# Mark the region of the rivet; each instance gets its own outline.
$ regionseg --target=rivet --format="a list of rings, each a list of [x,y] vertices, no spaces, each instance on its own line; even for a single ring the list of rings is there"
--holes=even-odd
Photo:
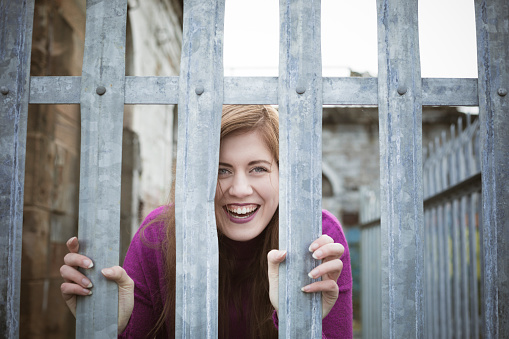
[[[9,93],[9,89],[7,87],[3,86],[0,87],[0,91],[3,95],[7,95]]]
[[[96,92],[98,95],[102,95],[105,94],[106,90],[107,89],[103,86],[99,86],[96,88]]]
[[[296,88],[296,92],[299,94],[301,94],[305,93],[306,89],[304,86],[299,86]]]
[[[199,95],[203,94],[204,90],[204,87],[200,85],[195,88],[195,92],[198,96]]]
[[[406,86],[402,85],[401,85],[399,86],[398,86],[397,90],[398,94],[403,95],[407,92],[407,90]]]
[[[507,95],[507,89],[505,88],[499,88],[497,92],[499,96],[503,96]]]

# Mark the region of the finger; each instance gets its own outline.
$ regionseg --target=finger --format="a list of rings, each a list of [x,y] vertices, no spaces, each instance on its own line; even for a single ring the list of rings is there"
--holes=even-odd
[[[77,253],[79,249],[79,242],[77,238],[78,237],[73,237],[69,239],[66,244],[67,246],[67,247],[71,253]]]
[[[65,265],[63,265],[60,269],[60,273],[62,277],[68,283],[73,283],[81,285],[81,287],[86,288],[90,288],[93,286],[91,281],[84,275],[76,269],[73,267]]]
[[[64,299],[66,301],[70,300],[73,296],[77,295],[84,296],[91,295],[92,291],[88,289],[84,288],[80,285],[66,282],[61,284],[61,292]]]
[[[64,262],[67,266],[86,268],[84,269],[92,268],[94,265],[91,259],[83,255],[75,253],[69,253],[64,256]]]
[[[328,292],[332,295],[337,297],[339,290],[337,283],[333,280],[324,280],[320,281],[317,281],[303,287],[302,291],[307,293],[320,292]]]
[[[343,267],[343,262],[339,259],[333,259],[335,260],[328,261],[321,264],[312,270],[308,275],[310,278],[315,279],[321,277],[324,279],[330,279],[335,281],[338,279]]]
[[[334,243],[334,242],[333,238],[325,234],[321,236],[318,239],[311,243],[311,244],[309,247],[309,251],[312,253],[320,247],[326,244],[330,243]]]
[[[116,282],[118,284],[119,288],[134,288],[134,281],[131,279],[123,268],[119,266],[115,266],[101,270],[102,274],[109,280]]]
[[[268,253],[267,257],[268,261],[268,271],[269,279],[274,278],[278,278],[279,272],[279,264],[285,260],[287,251],[276,250],[272,250]]]
[[[313,258],[318,259],[338,259],[343,255],[344,251],[344,247],[342,244],[336,243],[327,243],[317,249],[313,252]]]

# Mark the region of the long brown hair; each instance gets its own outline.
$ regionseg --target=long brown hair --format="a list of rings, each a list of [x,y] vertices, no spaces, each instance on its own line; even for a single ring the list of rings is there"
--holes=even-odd
[[[238,307],[246,303],[250,307],[247,318],[252,338],[277,338],[277,331],[272,322],[273,308],[269,299],[269,288],[267,272],[267,253],[272,249],[278,248],[278,208],[271,220],[261,235],[261,245],[254,255],[254,259],[245,274],[251,282],[249,300],[242,300],[243,294],[233,286],[230,278],[235,270],[234,256],[230,255],[228,246],[225,245],[225,237],[218,229],[219,256],[219,337],[228,337],[229,315],[229,305],[233,304]],[[223,108],[221,126],[221,140],[230,135],[240,134],[256,130],[262,137],[279,166],[279,125],[277,111],[270,106],[254,105],[225,105]],[[159,335],[165,333],[171,338],[175,330],[175,270],[176,266],[175,239],[175,215],[174,206],[172,202],[164,213],[157,220],[164,222],[166,229],[166,240],[164,245],[165,257],[166,302],[162,313],[150,335]],[[172,189],[172,201],[174,201],[174,183]]]

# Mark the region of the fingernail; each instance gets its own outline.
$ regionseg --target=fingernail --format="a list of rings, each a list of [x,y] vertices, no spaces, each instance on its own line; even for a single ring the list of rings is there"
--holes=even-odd
[[[67,241],[67,245],[70,245],[72,242],[76,237],[75,236],[71,238]]]
[[[305,287],[301,288],[301,291],[305,292],[309,291],[309,286],[303,286]]]
[[[110,269],[104,269],[101,271],[105,276],[109,276],[113,275],[113,271]]]
[[[87,289],[83,289],[84,293],[86,293],[86,295],[92,295],[92,291]]]
[[[323,254],[324,253],[320,250],[317,251],[312,254],[313,258],[317,259],[321,259],[320,258]]]
[[[83,278],[82,280],[83,286],[84,284],[87,288],[91,288],[93,286],[90,280],[89,280],[85,278]]]
[[[89,260],[85,259],[84,261],[83,259],[83,264],[88,268],[92,268],[93,266],[93,262]]]
[[[311,245],[310,244],[309,251],[310,252],[314,252],[314,250],[316,250],[319,246],[318,244],[314,243]]]
[[[315,269],[311,271],[308,275],[310,278],[315,279],[315,278],[319,273],[317,269]]]
[[[281,252],[278,257],[278,259],[281,259],[286,255],[287,251],[286,250],[282,252]]]

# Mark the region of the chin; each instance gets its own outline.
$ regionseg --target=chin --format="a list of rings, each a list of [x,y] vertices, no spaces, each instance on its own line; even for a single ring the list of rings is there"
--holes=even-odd
[[[238,230],[232,231],[223,229],[222,232],[225,236],[232,240],[237,241],[247,241],[251,240],[255,238],[263,232],[263,229],[258,231],[245,231]]]

